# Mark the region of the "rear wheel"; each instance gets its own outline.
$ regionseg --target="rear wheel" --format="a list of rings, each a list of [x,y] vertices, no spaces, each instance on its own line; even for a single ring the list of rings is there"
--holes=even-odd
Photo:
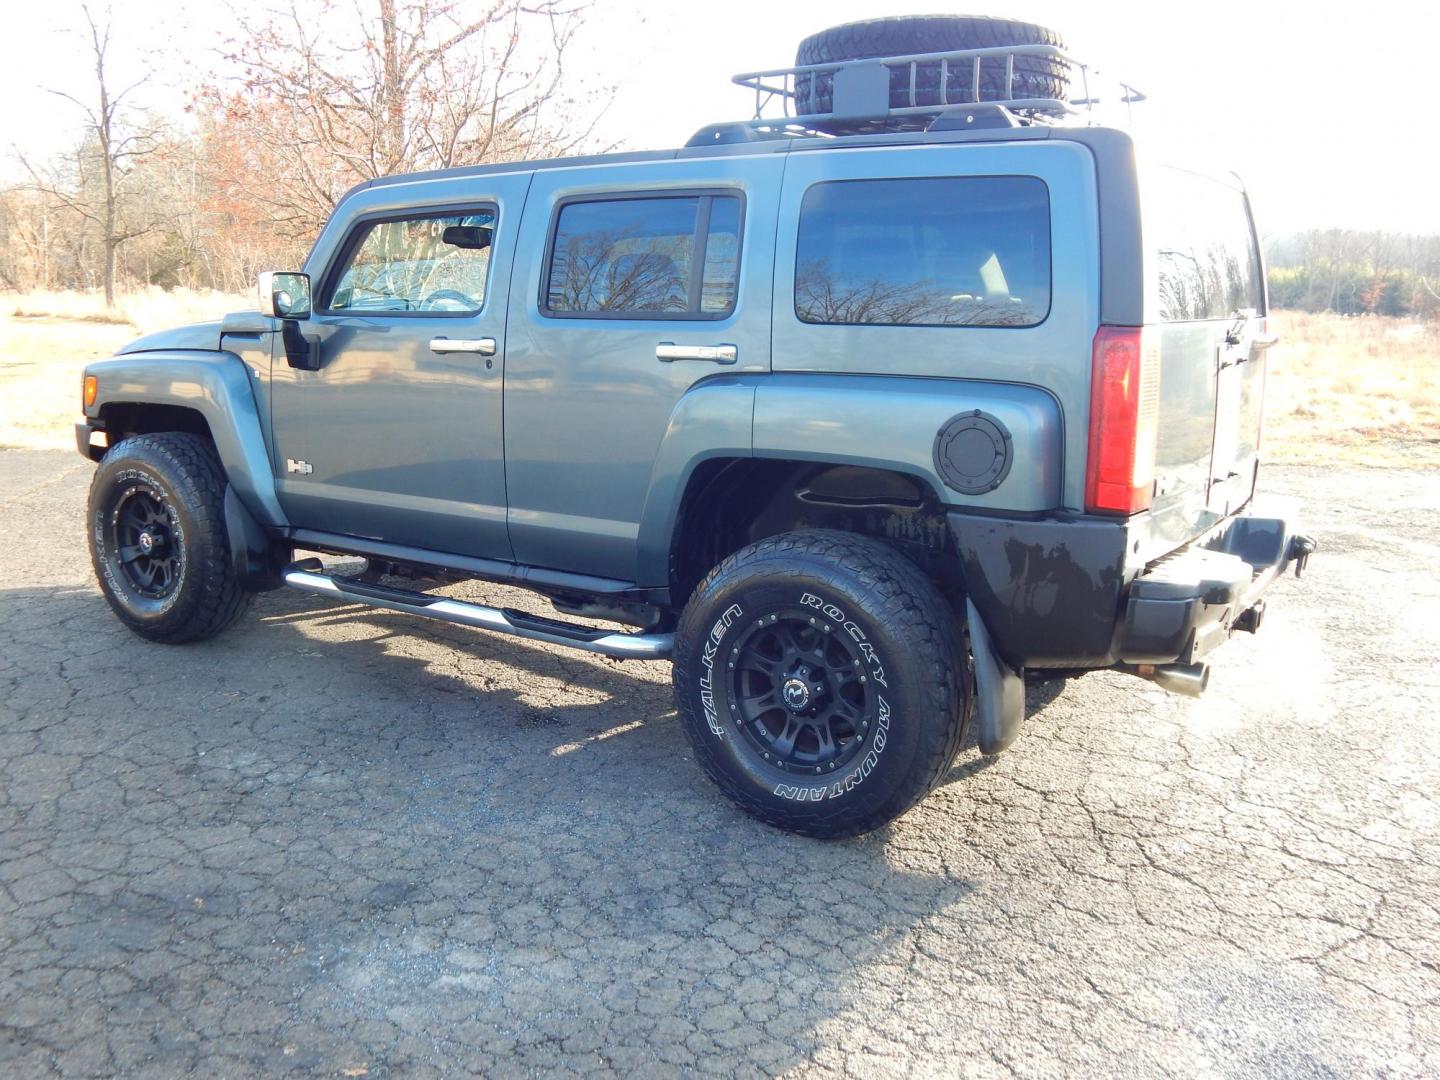
[[[956,615],[926,576],[895,549],[871,538],[817,530],[790,533],[758,542],[729,557],[702,582],[683,613],[676,639],[675,674],[678,713],[704,770],[736,804],[759,819],[790,831],[821,837],[848,837],[877,828],[911,808],[942,778],[958,750],[969,708],[969,675]]]
[[[247,609],[253,595],[241,586],[230,553],[224,515],[225,478],[212,446],[203,438],[186,432],[140,435],[122,441],[106,454],[93,477],[88,505],[89,545],[97,579],[110,607],[128,628],[149,640],[170,643],[197,641],[219,633]]]

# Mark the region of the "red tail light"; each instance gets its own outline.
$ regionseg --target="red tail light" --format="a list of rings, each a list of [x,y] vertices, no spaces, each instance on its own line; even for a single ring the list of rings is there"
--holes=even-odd
[[[1160,355],[1153,339],[1147,342],[1143,328],[1101,326],[1093,342],[1089,440],[1085,502],[1088,511],[1133,514],[1150,506],[1155,477],[1155,457],[1160,381]]]

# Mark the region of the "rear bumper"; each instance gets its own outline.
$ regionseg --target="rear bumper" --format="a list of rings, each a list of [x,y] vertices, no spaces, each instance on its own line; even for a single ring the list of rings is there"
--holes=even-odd
[[[1006,519],[953,512],[948,517],[958,556],[959,583],[984,621],[998,654],[1014,669],[1088,670],[1121,664],[1191,663],[1226,640],[1234,630],[1253,630],[1263,612],[1263,594],[1274,580],[1315,545],[1284,520],[1238,515],[1223,522],[1211,534],[1149,565],[1132,565],[1142,538],[1143,521],[1079,516],[1038,520]]]
[[[1230,519],[1221,531],[1203,542],[1165,557],[1129,585],[1117,638],[1117,659],[1128,664],[1192,664],[1206,656],[1238,630],[1255,631],[1264,614],[1264,592],[1293,564],[1299,573],[1317,546],[1311,538],[1295,532],[1285,519],[1240,516]]]

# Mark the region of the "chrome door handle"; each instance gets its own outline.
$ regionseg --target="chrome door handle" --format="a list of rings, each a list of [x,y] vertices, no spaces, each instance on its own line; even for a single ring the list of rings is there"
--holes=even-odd
[[[495,356],[497,351],[497,344],[494,338],[464,339],[452,339],[444,337],[436,337],[431,339],[429,344],[431,351],[442,354],[455,353],[474,353],[485,356]]]
[[[678,345],[672,342],[660,342],[656,348],[656,358],[661,361],[668,362],[679,360],[697,360],[713,362],[719,364],[734,364],[738,357],[737,347],[732,344],[706,345],[702,346]]]

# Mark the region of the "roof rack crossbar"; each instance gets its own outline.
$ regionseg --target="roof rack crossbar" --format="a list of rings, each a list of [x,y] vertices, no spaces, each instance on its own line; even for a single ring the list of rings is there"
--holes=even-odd
[[[1103,97],[1092,89],[1092,75],[1100,75],[1096,69],[1058,47],[1041,43],[895,55],[858,60],[839,61],[744,72],[733,76],[732,82],[755,91],[755,108],[751,120],[741,122],[762,131],[791,129],[790,133],[842,133],[858,125],[872,128],[892,118],[909,128],[922,116],[935,116],[963,102],[951,101],[952,75],[968,67],[970,103],[1002,106],[1032,122],[1050,122],[1084,116],[1097,106],[1114,101],[1127,106],[1146,97],[1129,83],[1116,81],[1117,93]],[[906,104],[892,107],[889,96],[863,111],[799,112],[798,77],[830,75],[834,84],[854,73],[858,83],[861,69],[872,72],[877,66],[888,70],[907,68],[900,92]],[[1050,58],[1066,63],[1077,73],[1082,96],[1066,101],[1055,98],[1015,98],[1016,57]],[[1004,96],[981,102],[983,73],[1002,61],[1004,66]],[[939,85],[925,93],[938,92],[938,102],[921,104],[919,78],[921,65],[939,64]],[[780,116],[765,116],[778,99]]]

